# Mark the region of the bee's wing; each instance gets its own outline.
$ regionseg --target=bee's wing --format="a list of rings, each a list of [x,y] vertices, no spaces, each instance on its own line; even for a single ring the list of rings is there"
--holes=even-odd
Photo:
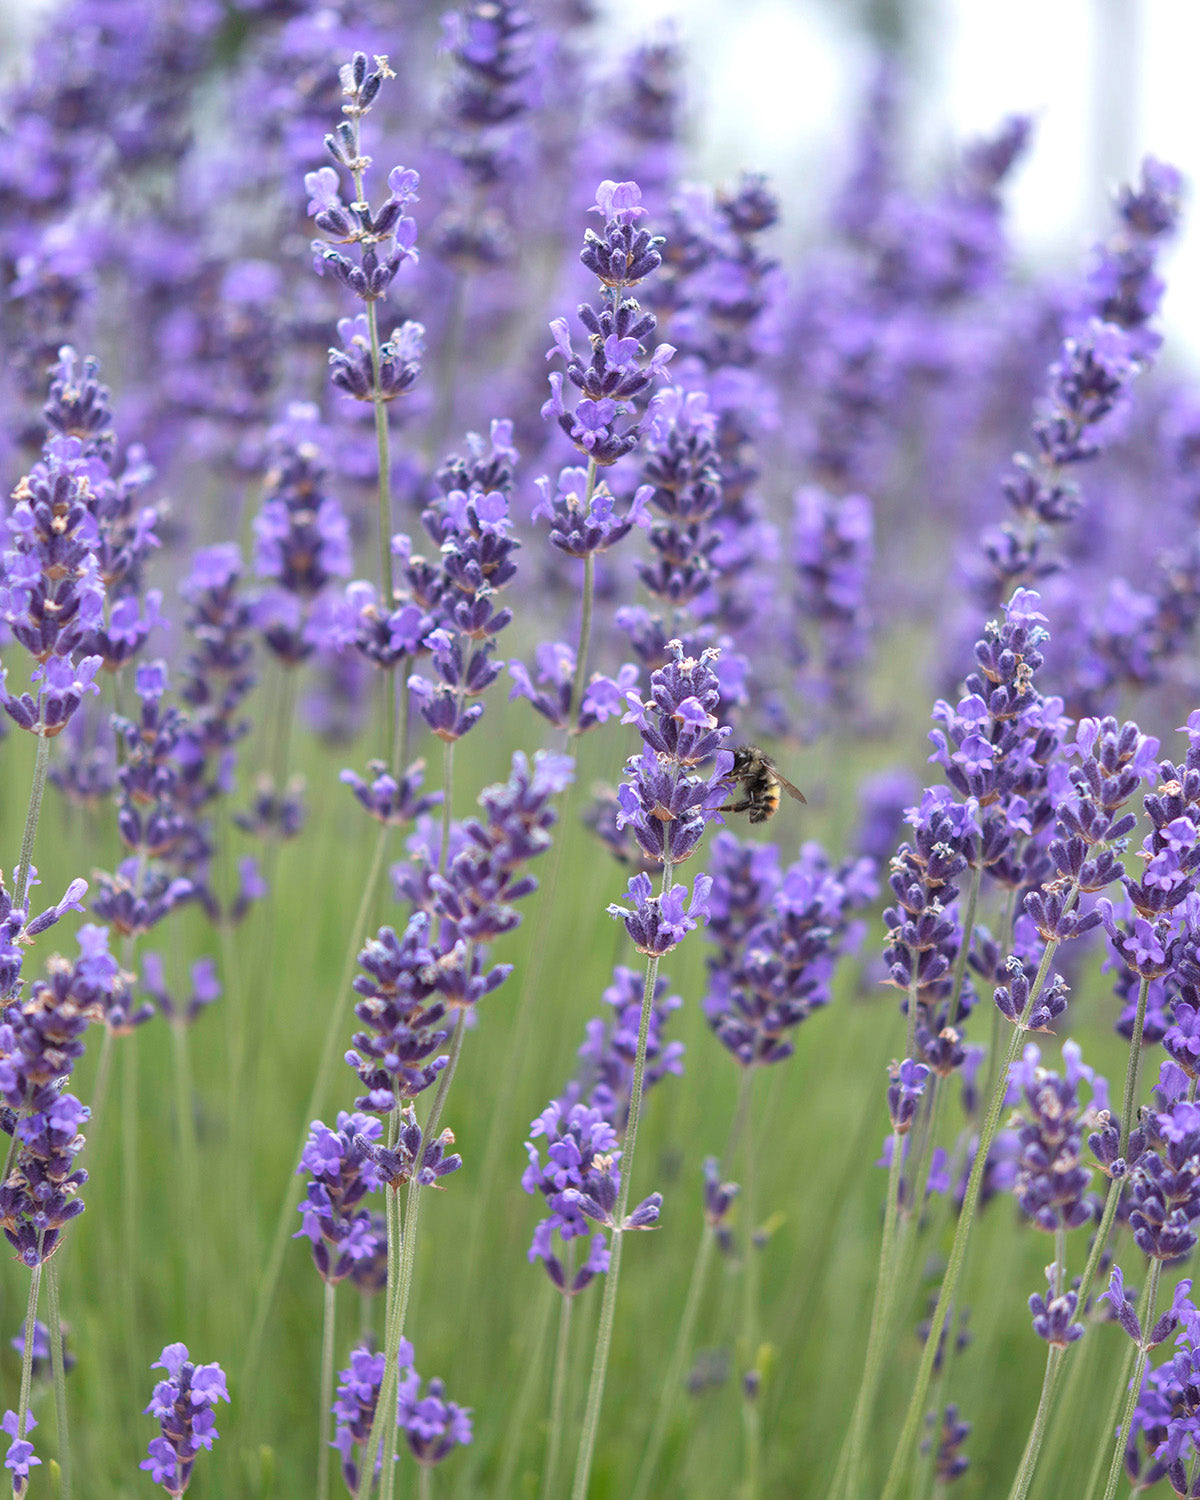
[[[773,767],[772,773],[781,786],[793,799],[806,804],[807,800],[803,793],[785,777],[779,773],[778,769]]]

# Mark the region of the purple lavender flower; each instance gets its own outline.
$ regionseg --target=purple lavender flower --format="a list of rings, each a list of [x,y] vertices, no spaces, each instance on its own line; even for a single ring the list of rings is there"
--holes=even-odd
[[[26,1492],[31,1468],[41,1465],[42,1460],[35,1455],[32,1443],[28,1441],[27,1434],[38,1425],[32,1413],[26,1412],[24,1427],[26,1436],[21,1436],[17,1412],[7,1408],[0,1422],[0,1427],[11,1439],[4,1465],[11,1475],[14,1500],[20,1500]]]
[[[368,74],[366,55],[360,52],[340,70],[342,90],[349,102],[341,107],[347,118],[324,141],[329,154],[354,176],[355,198],[348,206],[340,201],[338,172],[327,166],[306,175],[304,184],[310,196],[309,210],[318,228],[334,242],[313,241],[314,265],[319,275],[329,273],[364,302],[374,301],[386,296],[392,280],[406,260],[416,260],[416,222],[403,211],[415,198],[420,176],[414,171],[395,166],[388,175],[389,196],[376,213],[361,198],[358,186],[370,160],[360,154],[359,131],[362,116],[369,111],[385,78],[392,75],[384,62]],[[357,261],[334,247],[334,243],[360,246]]]
[[[585,1068],[581,1082],[588,1104],[598,1108],[623,1133],[627,1122],[645,986],[644,976],[622,965],[613,970],[613,983],[605,989],[602,999],[613,1010],[608,1020],[597,1017],[586,1023],[587,1039],[578,1051]],[[669,1016],[683,1005],[679,995],[666,995],[667,983],[664,977],[657,977],[651,1003],[644,1057],[643,1089],[649,1089],[669,1073],[682,1074],[683,1043],[664,1041],[663,1032]]]
[[[431,1468],[445,1459],[456,1446],[469,1444],[472,1439],[471,1410],[444,1399],[444,1382],[438,1378],[431,1379],[424,1397],[420,1394],[422,1381],[414,1368],[400,1380],[398,1391],[398,1420],[405,1433],[410,1452],[422,1467]]]
[[[282,421],[267,433],[267,471],[262,505],[254,521],[256,573],[267,582],[253,603],[253,618],[269,649],[286,665],[296,666],[323,644],[317,600],[335,579],[347,577],[351,570],[349,525],[338,501],[328,490],[328,471],[321,451],[321,434],[315,407],[294,402]]]
[[[730,731],[719,725],[715,714],[721,691],[711,663],[715,653],[707,651],[698,659],[686,657],[679,642],[672,642],[672,660],[651,677],[650,698],[644,701],[632,691],[627,694],[629,710],[623,721],[636,723],[645,745],[642,754],[626,763],[626,779],[618,793],[622,811],[619,822],[628,823],[647,858],[673,866],[691,856],[725,792],[733,756],[720,748]],[[714,771],[705,780],[698,768],[715,761]],[[638,894],[639,910],[646,905]]]
[[[74,963],[57,956],[46,965],[46,978],[33,981],[27,995],[6,1004],[0,1030],[0,1127],[17,1142],[8,1176],[0,1186],[0,1214],[5,1236],[26,1266],[43,1262],[56,1248],[66,1225],[84,1210],[79,1194],[88,1174],[73,1163],[85,1144],[81,1131],[91,1112],[74,1096],[62,1090],[83,1050],[83,1036],[89,1024],[103,1019],[119,987],[118,967],[108,948],[108,930],[86,925],[79,934],[80,956]]]
[[[893,1131],[900,1135],[907,1134],[915,1118],[919,1102],[923,1095],[931,1070],[925,1065],[906,1058],[902,1063],[889,1065],[888,1074],[890,1082],[887,1091],[887,1102]]]
[[[218,1364],[196,1365],[189,1359],[187,1347],[182,1342],[165,1346],[159,1359],[150,1368],[164,1368],[168,1378],[157,1383],[151,1401],[144,1413],[153,1415],[161,1422],[161,1436],[149,1442],[149,1457],[139,1464],[172,1497],[182,1496],[188,1488],[196,1456],[201,1448],[210,1450],[219,1435],[215,1427],[214,1410],[218,1400],[229,1400],[224,1374]]]
[[[874,864],[863,860],[835,868],[817,843],[806,844],[798,860],[780,874],[773,860],[760,862],[757,871],[732,839],[724,838],[713,849],[719,860],[714,878],[714,904],[721,918],[717,934],[719,953],[710,958],[704,1012],[718,1039],[745,1068],[783,1060],[795,1050],[791,1032],[813,1012],[830,1003],[835,963],[859,938],[850,914],[875,896]]]
[[[589,461],[606,468],[636,447],[644,423],[636,419],[636,403],[663,370],[675,352],[670,344],[660,344],[644,365],[644,342],[657,326],[654,314],[642,312],[636,300],[621,297],[622,290],[636,285],[660,265],[662,239],[637,226],[645,211],[637,183],[601,182],[593,209],[606,218],[602,236],[588,229],[580,259],[600,280],[604,305],[599,309],[581,303],[577,313],[589,337],[590,357],[587,363],[572,349],[566,319],[554,319],[550,326],[555,342],[547,357],[559,354],[566,362],[566,377],[581,395],[573,410],[564,403],[563,374],[556,371],[549,376],[552,395],[542,408],[543,417],[554,420]]]
[[[367,1091],[356,1102],[357,1108],[377,1114],[389,1114],[400,1100],[414,1097],[434,1081],[448,1059],[433,1056],[448,1036],[444,1003],[436,998],[439,974],[427,939],[429,922],[425,912],[414,913],[401,939],[391,928],[382,928],[358,956],[365,973],[354,979],[354,989],[362,998],[355,1004],[355,1014],[366,1029],[354,1033],[354,1049],[346,1054],[346,1062],[357,1072]]]
[[[385,826],[398,827],[412,822],[442,802],[443,794],[438,792],[424,794],[420,793],[425,765],[423,760],[412,762],[398,782],[389,772],[384,761],[373,760],[366,764],[372,779],[369,784],[348,768],[340,772],[338,780],[351,788],[355,797],[369,815]]]
[[[372,1213],[360,1205],[366,1194],[376,1191],[382,1184],[368,1145],[382,1136],[382,1122],[370,1115],[341,1111],[338,1116],[336,1132],[319,1121],[314,1121],[297,1172],[307,1172],[311,1179],[299,1208],[303,1216],[303,1227],[294,1237],[308,1237],[317,1269],[324,1280],[335,1285],[349,1274],[356,1262],[374,1257],[378,1249]]]
[[[341,1454],[343,1478],[351,1495],[358,1495],[362,1450],[370,1436],[385,1368],[385,1356],[360,1345],[351,1351],[349,1366],[340,1373],[336,1399],[332,1409],[336,1421],[335,1436],[331,1444]],[[413,1359],[412,1345],[407,1339],[401,1338],[397,1354],[397,1364],[402,1369],[411,1367]],[[376,1473],[381,1465],[381,1455],[376,1454]]]
[[[649,486],[639,486],[625,512],[617,512],[616,499],[603,480],[589,491],[587,470],[572,465],[559,471],[552,492],[549,477],[541,476],[535,482],[541,498],[531,511],[531,519],[546,518],[550,523],[549,539],[554,546],[568,555],[578,558],[605,552],[623,539],[635,525],[645,527],[651,524],[645,509],[651,494]]]
[[[7,522],[13,545],[0,557],[0,616],[15,638],[40,664],[31,676],[36,692],[13,696],[6,691],[7,667],[0,669],[0,698],[8,715],[20,727],[48,737],[59,734],[88,692],[99,692],[92,680],[103,661],[97,653],[74,660],[75,653],[82,651],[102,616],[104,590],[96,554],[98,531],[88,500],[105,471],[100,459],[87,456],[77,438],[53,438],[47,443],[43,458],[17,486]]]
[[[389,1147],[372,1145],[359,1138],[359,1143],[373,1162],[381,1182],[395,1191],[413,1179],[422,1187],[436,1186],[441,1178],[460,1169],[463,1163],[460,1155],[446,1150],[454,1141],[453,1131],[445,1129],[436,1137],[426,1142],[422,1128],[418,1125],[413,1107],[409,1104],[400,1113],[400,1120],[395,1146]]]
[[[569,716],[576,663],[575,649],[563,642],[541,642],[534,650],[539,669],[537,681],[545,686],[540,689],[535,686],[524,663],[516,660],[506,663],[514,683],[509,698],[525,697],[538,712],[559,730],[571,728]],[[638,686],[638,669],[633,663],[625,663],[614,678],[595,672],[584,689],[577,725],[573,726],[574,732],[584,733],[625,710],[627,693]]]
[[[162,960],[157,953],[147,952],[142,955],[142,986],[152,998],[156,1007],[168,1022],[188,1026],[222,995],[214,961],[210,958],[200,958],[191,965],[191,994],[185,1003],[179,1004],[166,987]]]
[[[31,1369],[34,1379],[50,1380],[52,1376],[52,1357],[50,1328],[38,1318],[35,1322],[31,1349],[32,1355]],[[59,1324],[63,1348],[63,1361],[64,1373],[68,1373],[77,1363],[76,1357],[67,1347],[68,1325],[64,1322]],[[10,1341],[10,1345],[18,1354],[24,1356],[26,1325],[23,1320],[18,1334]]]
[[[1100,1206],[1094,1195],[1087,1194],[1091,1170],[1082,1164],[1083,1134],[1096,1115],[1108,1108],[1107,1082],[1082,1063],[1079,1045],[1068,1040],[1063,1046],[1064,1075],[1060,1077],[1041,1066],[1040,1049],[1029,1043],[1009,1076],[1009,1097],[1023,1106],[1019,1130],[1020,1155],[1014,1192],[1022,1209],[1038,1228],[1051,1232],[1074,1229],[1095,1219]],[[1085,1079],[1092,1091],[1091,1103],[1085,1110],[1079,1097],[1078,1084]]]
[[[521,1185],[530,1193],[541,1192],[551,1210],[550,1216],[538,1224],[527,1256],[531,1263],[540,1259],[554,1285],[567,1296],[577,1295],[595,1276],[608,1270],[609,1254],[604,1234],[591,1231],[589,1220],[613,1229],[612,1213],[620,1188],[618,1134],[599,1108],[555,1099],[530,1126],[533,1138],[545,1137],[545,1163],[540,1148],[531,1141],[525,1142],[529,1160]],[[592,1233],[589,1255],[584,1263],[569,1271],[552,1245],[554,1234],[565,1244]],[[657,1219],[662,1195],[652,1194],[627,1216],[623,1229],[650,1227]]]

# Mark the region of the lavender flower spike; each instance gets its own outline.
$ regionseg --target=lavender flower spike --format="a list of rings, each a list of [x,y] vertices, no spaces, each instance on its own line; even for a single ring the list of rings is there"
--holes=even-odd
[[[203,1448],[210,1450],[217,1437],[213,1414],[216,1402],[229,1399],[224,1373],[217,1363],[196,1366],[189,1358],[187,1348],[182,1342],[165,1346],[159,1359],[151,1368],[163,1368],[169,1377],[156,1385],[153,1397],[145,1412],[158,1418],[162,1429],[161,1436],[149,1442],[149,1456],[139,1464],[172,1497],[182,1496],[188,1488],[196,1455]]]

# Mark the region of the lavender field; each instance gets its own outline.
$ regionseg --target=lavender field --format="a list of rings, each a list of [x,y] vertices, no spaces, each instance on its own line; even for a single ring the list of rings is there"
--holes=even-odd
[[[1146,158],[1066,269],[1041,269],[1006,228],[1011,185],[1038,148],[1036,121],[1015,113],[931,163],[909,157],[902,72],[881,59],[854,119],[830,122],[839,183],[798,235],[765,174],[704,182],[690,147],[687,42],[670,28],[614,51],[590,0],[475,0],[444,15],[409,0],[70,0],[51,10],[0,101],[0,645],[0,867],[1,1348],[6,1468],[14,1497],[425,1500],[745,1500],[1200,1495],[1200,1303],[1190,1299],[1200,1203],[1200,397],[1163,328],[1164,263],[1186,214],[1186,183],[1167,159]]]

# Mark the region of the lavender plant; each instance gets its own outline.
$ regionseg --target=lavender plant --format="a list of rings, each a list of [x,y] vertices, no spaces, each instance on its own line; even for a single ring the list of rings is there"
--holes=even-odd
[[[1037,130],[1015,115],[929,172],[909,167],[902,66],[880,67],[840,183],[801,244],[783,185],[750,171],[710,184],[689,155],[687,29],[621,36],[588,4],[468,0],[441,23],[412,0],[64,1],[0,98],[0,464],[6,473],[0,572],[0,842],[0,1226],[12,1251],[0,1295],[26,1310],[3,1423],[14,1495],[121,1493],[137,1464],[143,1364],[175,1329],[243,1375],[215,1445],[223,1372],[164,1347],[146,1474],[169,1494],[495,1494],[587,1497],[946,1494],[955,1483],[1003,1495],[1197,1493],[1193,1262],[1200,1222],[1200,713],[1193,633],[1200,614],[1200,400],[1160,321],[1166,258],[1187,194],[1175,168],[1148,157],[1080,271],[1049,277],[1009,244],[1004,199]],[[809,798],[746,828],[733,773],[752,754],[777,760]],[[871,925],[880,959],[852,960]]]

